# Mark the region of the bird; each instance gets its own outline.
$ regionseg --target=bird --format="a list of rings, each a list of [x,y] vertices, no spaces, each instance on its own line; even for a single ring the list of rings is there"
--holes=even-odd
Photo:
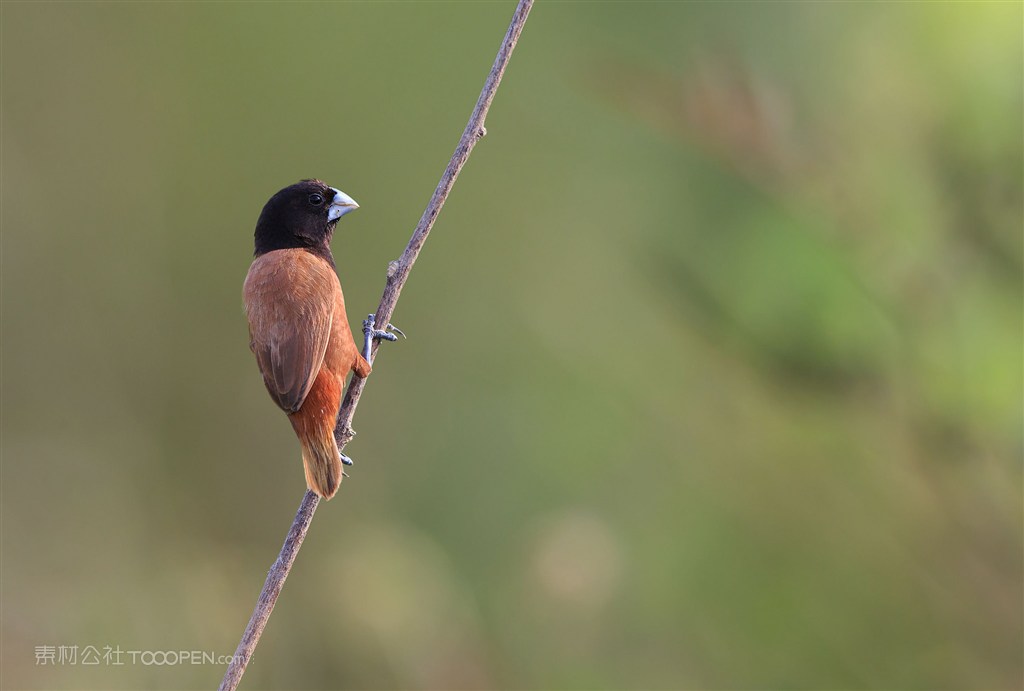
[[[345,303],[330,245],[337,222],[343,216],[360,207],[353,198],[317,179],[306,179],[278,191],[265,203],[254,230],[254,258],[243,283],[243,297],[252,351],[270,397],[286,413],[299,440],[307,487],[325,500],[335,496],[344,475],[342,464],[351,465],[351,460],[340,453],[333,433],[345,383],[350,372],[365,379],[371,372],[371,346],[373,340],[397,340],[393,332],[402,332],[389,323],[386,329],[376,329],[373,314],[362,324],[365,340],[362,351],[356,346],[347,317]]]

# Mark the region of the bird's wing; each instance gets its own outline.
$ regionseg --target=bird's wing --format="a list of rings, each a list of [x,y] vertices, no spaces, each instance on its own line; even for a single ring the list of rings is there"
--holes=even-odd
[[[335,272],[326,262],[303,250],[288,249],[270,252],[254,260],[245,282],[244,296],[251,340],[250,346],[255,355],[267,389],[277,404],[287,412],[295,412],[301,407],[321,367],[330,338],[335,294],[340,288]]]

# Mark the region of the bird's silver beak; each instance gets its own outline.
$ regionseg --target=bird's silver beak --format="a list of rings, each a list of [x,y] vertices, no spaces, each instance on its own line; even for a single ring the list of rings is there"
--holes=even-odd
[[[330,188],[336,193],[330,205],[328,215],[328,221],[334,221],[349,212],[354,210],[359,207],[355,200],[336,188]]]

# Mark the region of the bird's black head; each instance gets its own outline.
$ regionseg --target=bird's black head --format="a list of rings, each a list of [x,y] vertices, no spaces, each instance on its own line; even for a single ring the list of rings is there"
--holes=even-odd
[[[337,219],[358,207],[357,203],[338,189],[333,188],[318,180],[304,180],[281,190],[271,197],[262,210],[255,229],[255,255],[259,256],[273,250],[293,248],[301,248],[323,257],[333,264],[330,248],[330,242]]]

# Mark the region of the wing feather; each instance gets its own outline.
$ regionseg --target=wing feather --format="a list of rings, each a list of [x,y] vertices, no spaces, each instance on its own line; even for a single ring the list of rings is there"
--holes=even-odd
[[[327,263],[303,250],[278,250],[262,255],[254,261],[245,282],[244,295],[250,334],[250,344],[268,391],[277,404],[287,412],[295,412],[301,407],[322,365],[331,335],[335,294],[339,284],[335,273]]]

